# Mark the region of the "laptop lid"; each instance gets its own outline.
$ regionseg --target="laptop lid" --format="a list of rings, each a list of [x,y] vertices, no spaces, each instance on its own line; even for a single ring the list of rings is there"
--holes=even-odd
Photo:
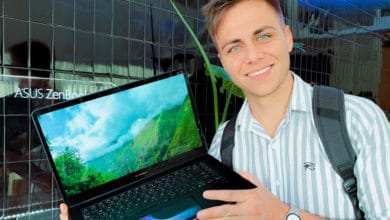
[[[183,164],[183,159],[205,154],[207,150],[193,103],[187,76],[181,71],[176,71],[138,81],[37,110],[32,113],[33,119],[53,170],[55,176],[66,202],[71,206],[87,201],[97,196],[101,196],[129,185],[153,174],[155,170],[161,171],[165,167],[174,165],[179,161]]]

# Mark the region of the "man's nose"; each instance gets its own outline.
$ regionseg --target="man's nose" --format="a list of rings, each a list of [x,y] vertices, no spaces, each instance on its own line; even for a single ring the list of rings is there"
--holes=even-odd
[[[261,48],[260,47],[256,47],[256,45],[252,44],[251,44],[247,47],[246,52],[246,58],[247,62],[254,62],[263,58],[264,56],[264,54]]]

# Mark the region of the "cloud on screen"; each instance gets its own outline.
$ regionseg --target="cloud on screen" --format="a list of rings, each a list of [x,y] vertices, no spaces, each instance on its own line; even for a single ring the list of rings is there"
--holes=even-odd
[[[133,139],[144,126],[150,120],[161,112],[173,108],[182,103],[187,95],[187,89],[182,76],[178,75],[164,80],[118,93],[97,99],[75,106],[48,114],[43,123],[47,128],[52,149],[58,153],[64,150],[66,147],[77,148],[83,161],[87,161],[101,155],[102,153],[113,150]],[[61,127],[52,131],[50,127],[54,125]]]

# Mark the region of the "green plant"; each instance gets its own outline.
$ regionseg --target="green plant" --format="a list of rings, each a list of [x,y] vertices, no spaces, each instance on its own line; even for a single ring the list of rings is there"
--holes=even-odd
[[[215,65],[211,63],[203,47],[194,32],[185,19],[180,11],[175,4],[173,0],[170,0],[170,3],[191,36],[204,61],[205,69],[206,70],[205,74],[209,76],[211,80],[213,94],[214,116],[215,130],[219,127],[220,122],[224,122],[226,119],[227,111],[230,101],[231,96],[234,95],[238,97],[244,98],[243,92],[236,86],[232,82],[229,76],[224,69],[220,66]],[[219,118],[218,96],[217,85],[217,78],[223,79],[222,80],[221,92],[227,92],[225,105],[223,111],[221,121]]]

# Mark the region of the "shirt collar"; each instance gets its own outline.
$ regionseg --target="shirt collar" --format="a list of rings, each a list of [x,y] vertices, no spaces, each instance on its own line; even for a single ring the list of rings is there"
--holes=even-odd
[[[287,119],[291,114],[292,112],[297,111],[307,112],[311,112],[311,97],[312,91],[311,93],[312,88],[309,84],[302,80],[299,76],[292,72],[293,78],[294,78],[293,89],[289,105],[289,109],[287,115]],[[237,124],[239,129],[243,129],[248,130],[252,127],[253,123],[257,123],[251,114],[248,101],[246,98],[237,118]]]
[[[293,89],[290,101],[289,108],[290,110],[295,111],[304,111],[306,112],[311,111],[311,97],[312,92],[310,91],[312,88],[309,84],[302,80],[299,76],[292,72],[291,72],[293,76],[294,80]]]

